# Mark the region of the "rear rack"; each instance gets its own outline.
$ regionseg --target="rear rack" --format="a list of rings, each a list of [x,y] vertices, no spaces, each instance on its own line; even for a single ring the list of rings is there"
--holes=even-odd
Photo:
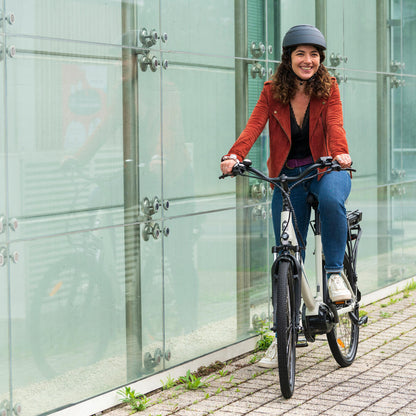
[[[350,228],[360,223],[362,219],[362,211],[361,211],[357,209],[357,210],[347,212],[347,217]]]

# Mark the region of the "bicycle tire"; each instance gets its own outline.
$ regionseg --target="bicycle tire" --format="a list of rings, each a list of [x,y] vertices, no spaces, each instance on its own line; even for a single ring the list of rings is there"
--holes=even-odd
[[[295,296],[292,265],[287,261],[281,261],[278,266],[277,276],[274,276],[275,288],[275,318],[276,326],[277,348],[279,378],[281,391],[284,397],[288,399],[293,395],[295,383],[296,349],[296,338],[297,334],[296,327],[296,317]]]
[[[339,321],[327,335],[328,343],[333,356],[337,363],[342,367],[347,367],[351,365],[355,359],[357,353],[359,338],[359,325],[352,320],[350,312],[339,316]],[[356,282],[354,282],[352,269],[347,254],[345,254],[343,268],[346,276],[356,296],[357,294],[357,287]],[[354,311],[355,316],[359,317],[359,306],[357,301]]]

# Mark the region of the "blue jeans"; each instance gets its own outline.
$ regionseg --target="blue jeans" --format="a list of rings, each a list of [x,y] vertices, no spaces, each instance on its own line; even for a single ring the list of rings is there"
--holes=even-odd
[[[325,260],[325,266],[327,273],[343,271],[343,260],[346,246],[347,236],[347,224],[345,202],[350,192],[351,186],[351,179],[349,174],[345,171],[334,171],[320,176],[320,181],[316,177],[296,186],[291,190],[290,197],[292,204],[294,208],[299,230],[305,245],[309,226],[311,207],[306,201],[308,194],[311,193],[315,195],[319,202],[318,208],[321,220],[322,243]],[[280,245],[280,215],[282,207],[282,198],[280,190],[275,188],[272,201],[272,215],[276,244]],[[287,167],[283,168],[281,174],[286,174],[288,176],[297,176],[308,167],[308,165],[292,169]],[[302,257],[304,258],[305,254],[303,250]]]

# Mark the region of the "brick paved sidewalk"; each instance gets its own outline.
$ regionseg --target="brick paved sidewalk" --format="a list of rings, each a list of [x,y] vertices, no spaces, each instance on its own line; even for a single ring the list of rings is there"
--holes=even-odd
[[[266,370],[251,362],[259,357],[252,353],[229,364],[219,373],[212,375],[207,382],[210,386],[194,391],[186,390],[182,387],[167,390],[148,396],[150,400],[146,409],[136,415],[156,416],[161,415],[194,416],[213,415],[220,416],[243,415],[257,416],[274,415],[299,415],[303,416],[326,415],[369,415],[405,415],[412,416],[416,414],[416,291],[398,293],[386,299],[378,301],[363,308],[369,316],[369,323],[361,328],[357,359],[350,367],[340,368],[332,357],[325,336],[305,348],[297,349],[296,385],[293,397],[287,400],[282,397],[279,386],[277,370]],[[126,416],[132,411],[127,407],[120,407],[104,413],[108,416]]]

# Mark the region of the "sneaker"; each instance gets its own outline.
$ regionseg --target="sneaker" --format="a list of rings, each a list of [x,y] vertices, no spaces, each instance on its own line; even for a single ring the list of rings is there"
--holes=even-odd
[[[340,274],[334,273],[329,277],[328,282],[328,290],[330,299],[334,302],[341,302],[346,301],[351,299],[351,294],[349,290],[346,286],[344,281]]]
[[[272,343],[269,347],[266,352],[264,356],[258,363],[259,367],[272,368],[277,368],[278,366],[277,351],[277,340],[275,336]]]

